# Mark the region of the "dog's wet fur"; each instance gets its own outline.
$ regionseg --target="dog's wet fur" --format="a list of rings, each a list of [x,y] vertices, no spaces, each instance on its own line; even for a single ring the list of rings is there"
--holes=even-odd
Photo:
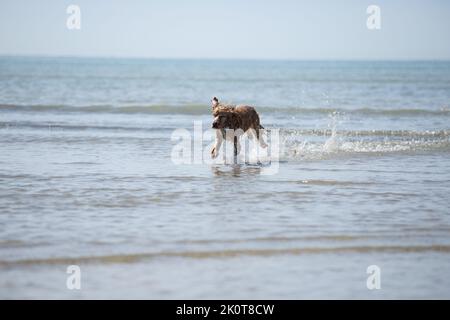
[[[211,101],[212,105],[212,112],[214,119],[212,124],[212,128],[216,129],[216,141],[211,153],[212,158],[217,157],[221,145],[224,140],[233,138],[234,148],[234,156],[236,157],[240,151],[239,137],[244,133],[249,132],[249,137],[255,137],[263,148],[268,147],[261,136],[260,129],[264,129],[261,125],[259,115],[253,107],[245,105],[240,105],[234,106],[221,104],[215,96]],[[227,134],[227,131],[231,131],[231,134]]]

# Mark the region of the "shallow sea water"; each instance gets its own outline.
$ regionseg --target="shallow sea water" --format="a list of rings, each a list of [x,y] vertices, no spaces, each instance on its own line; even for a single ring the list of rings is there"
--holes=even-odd
[[[450,270],[450,217],[448,196],[450,189],[450,64],[446,62],[339,62],[203,61],[48,58],[0,58],[0,298],[195,298],[288,298],[450,298],[450,281],[443,270]],[[170,139],[177,129],[185,129],[194,137],[194,125],[200,123],[204,135],[212,134],[208,100],[215,94],[229,103],[248,103],[257,107],[268,136],[278,130],[281,146],[278,165],[269,152],[262,165],[208,159],[210,140],[200,143],[206,155],[199,164],[174,164],[171,154],[177,142]],[[81,267],[81,290],[66,289],[67,267],[74,264]],[[381,290],[367,290],[367,269],[372,264],[381,269]]]

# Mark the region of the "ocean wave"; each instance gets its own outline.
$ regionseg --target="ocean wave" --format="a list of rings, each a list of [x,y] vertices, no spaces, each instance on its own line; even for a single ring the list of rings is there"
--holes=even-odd
[[[99,105],[77,106],[52,104],[29,105],[7,104],[0,104],[0,111],[39,112],[81,113],[143,114],[162,114],[201,115],[205,115],[210,113],[210,106],[201,104],[169,105],[164,104],[146,105],[117,106],[109,105]],[[410,117],[429,116],[450,116],[450,107],[443,107],[439,109],[411,108],[390,109],[380,108],[355,108],[351,109],[347,108],[299,107],[291,107],[257,106],[259,113],[278,113],[290,115],[329,114],[335,113],[346,114],[346,113],[353,114],[379,116],[406,116]]]
[[[441,151],[447,152],[450,151],[450,130],[423,131],[407,130],[337,130],[335,125],[330,129],[318,130],[314,129],[304,130],[291,129],[281,130],[280,135],[282,154],[281,158],[287,161],[291,160],[308,159],[315,160],[332,158],[357,154],[374,155],[394,153],[403,153],[408,154],[415,153]]]
[[[284,161],[310,159],[327,159],[344,155],[361,154],[372,155],[394,153],[417,153],[431,151],[450,151],[450,130],[367,130],[307,129],[283,128],[266,128],[265,135],[270,136],[273,130],[279,130],[280,152],[280,159]],[[33,142],[41,141],[60,143],[95,143],[131,141],[155,140],[170,143],[170,132],[178,128],[174,126],[150,127],[140,124],[74,124],[70,123],[29,121],[2,121],[0,127],[5,133],[12,129],[24,129],[39,130],[45,134],[21,134],[18,138],[13,130],[11,136],[3,136],[3,139],[12,139],[12,141]],[[65,132],[65,135],[58,135],[46,134],[48,132]],[[106,136],[99,136],[97,132],[103,132]],[[83,131],[83,135],[78,134]]]
[[[300,160],[315,160],[328,159],[345,156],[364,155],[403,154],[416,154],[424,152],[446,152],[450,151],[450,140],[447,134],[444,138],[427,139],[417,139],[413,138],[403,139],[389,139],[388,137],[371,141],[362,139],[360,140],[346,140],[345,137],[333,136],[324,141],[308,141],[308,139],[303,138],[293,141],[283,142],[282,154],[280,158],[285,161]]]
[[[446,245],[380,245],[378,246],[353,246],[331,247],[309,247],[301,248],[297,247],[285,248],[241,249],[218,250],[202,251],[166,251],[150,253],[123,254],[96,256],[64,257],[44,258],[40,259],[6,260],[0,261],[0,266],[5,267],[40,265],[61,265],[98,263],[103,264],[135,263],[160,258],[178,258],[201,259],[220,259],[250,256],[263,257],[270,257],[282,255],[328,254],[357,253],[361,254],[368,253],[418,253],[429,252],[450,253],[450,246]]]
[[[95,130],[118,131],[122,131],[139,132],[137,131],[147,132],[164,131],[176,129],[175,127],[166,127],[168,126],[160,127],[147,127],[128,125],[100,125],[90,124],[92,125],[84,124],[74,124],[55,122],[47,122],[25,121],[0,121],[0,128],[5,128],[9,129],[14,128],[23,128],[43,130],[61,130],[76,131]]]
[[[422,131],[412,130],[347,130],[325,129],[307,129],[285,128],[267,128],[266,132],[270,133],[274,129],[280,130],[281,137],[286,140],[297,139],[307,136],[328,137],[334,136],[354,138],[362,137],[401,138],[410,139],[433,138],[450,138],[450,130],[426,130]],[[139,124],[114,124],[79,124],[58,122],[46,121],[48,122],[30,121],[0,121],[0,128],[26,128],[33,129],[56,130],[82,131],[89,130],[126,131],[147,132],[164,131],[178,129],[176,126],[167,126],[155,127],[143,126]]]
[[[331,136],[334,134],[339,136],[352,137],[394,137],[417,138],[424,138],[428,137],[433,138],[446,138],[450,137],[450,130],[427,130],[423,131],[411,130],[376,130],[378,129],[370,130],[347,130],[325,129],[296,129],[293,128],[289,129],[282,129],[282,133],[284,137],[293,136]]]

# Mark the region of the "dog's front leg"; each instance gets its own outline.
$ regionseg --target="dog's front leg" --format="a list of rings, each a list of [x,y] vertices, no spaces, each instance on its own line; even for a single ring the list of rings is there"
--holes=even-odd
[[[211,152],[211,156],[213,159],[217,157],[219,153],[219,151],[223,141],[223,137],[222,130],[218,130],[217,128],[216,133],[216,141],[213,148],[212,148]]]

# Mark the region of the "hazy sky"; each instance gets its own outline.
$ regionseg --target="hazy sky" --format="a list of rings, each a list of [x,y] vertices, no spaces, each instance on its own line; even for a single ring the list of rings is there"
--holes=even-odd
[[[110,56],[182,58],[247,58],[270,59],[450,59],[450,0],[313,0],[309,1],[291,0],[91,0],[0,0],[0,54]],[[69,4],[79,5],[81,12],[81,30],[68,30],[66,26],[67,14],[66,9]],[[381,30],[368,30],[366,26],[367,15],[366,10],[371,3],[381,7]]]

